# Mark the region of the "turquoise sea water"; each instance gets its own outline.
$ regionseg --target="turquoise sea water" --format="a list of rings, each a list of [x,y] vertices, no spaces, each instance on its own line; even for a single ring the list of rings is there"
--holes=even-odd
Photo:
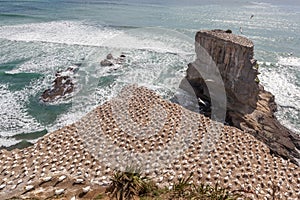
[[[24,139],[31,142],[42,135],[79,119],[98,104],[116,95],[125,84],[136,83],[146,86],[155,90],[166,98],[171,98],[185,74],[186,64],[194,60],[194,36],[197,30],[204,29],[231,29],[235,34],[240,34],[240,26],[243,30],[243,35],[254,41],[255,45],[255,56],[260,64],[260,80],[267,90],[275,94],[279,109],[277,116],[281,122],[296,132],[300,133],[300,2],[296,0],[292,1],[266,0],[259,1],[243,0],[219,0],[207,1],[185,0],[169,0],[165,1],[151,0],[88,0],[84,1],[74,0],[29,0],[7,1],[0,0],[0,146],[10,146],[16,144]],[[44,90],[49,88],[57,70],[67,68],[78,63],[82,65],[75,77],[76,85],[75,97],[48,104],[43,104],[39,101],[39,97]],[[111,51],[116,57],[122,53],[126,55],[124,66],[117,69],[106,67],[100,67],[99,62]],[[251,14],[255,16],[250,19]]]

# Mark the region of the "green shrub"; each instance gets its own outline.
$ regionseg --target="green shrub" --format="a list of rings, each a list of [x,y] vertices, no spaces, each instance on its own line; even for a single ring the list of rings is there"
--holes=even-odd
[[[186,178],[180,178],[178,179],[178,183],[175,183],[172,188],[173,192],[176,198],[177,197],[183,197],[189,195],[190,191],[191,184],[189,183],[193,175],[193,173],[189,173],[191,174]]]
[[[120,200],[129,200],[133,199],[134,196],[141,195],[141,193],[148,191],[151,188],[148,188],[148,178],[141,175],[141,170],[139,169],[135,169],[131,167],[130,167],[125,170],[125,172],[120,171],[116,171],[111,179],[111,183],[109,187],[107,188],[107,192],[111,193],[112,197],[117,199]]]
[[[161,188],[157,187],[155,183],[147,177],[141,175],[141,169],[127,168],[125,172],[116,171],[111,179],[111,183],[106,191],[110,193],[111,197],[118,200],[132,200],[135,196],[139,196],[141,200],[148,200],[153,199],[160,200],[164,199],[181,200],[185,199],[194,200],[235,200],[240,197],[245,197],[238,192],[240,191],[231,192],[217,184],[214,187],[208,184],[202,183],[198,185],[191,183],[193,172],[186,178],[182,178],[178,179],[178,182],[174,183],[171,189],[165,188]]]
[[[232,194],[224,188],[221,187],[217,184],[213,187],[207,184],[203,184],[203,183],[198,186],[193,185],[193,191],[191,195],[191,199],[196,200],[234,200],[242,196],[238,195]]]

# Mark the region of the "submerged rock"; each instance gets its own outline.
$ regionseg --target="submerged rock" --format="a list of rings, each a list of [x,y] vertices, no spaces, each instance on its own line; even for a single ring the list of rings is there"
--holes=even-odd
[[[208,82],[204,77],[208,74],[217,73],[210,69],[210,62],[214,62],[222,78],[222,83],[213,83],[215,88],[225,88],[227,99],[227,115],[226,119],[228,123],[250,133],[263,142],[268,145],[272,152],[285,158],[289,159],[298,164],[300,157],[300,137],[280,124],[274,114],[277,109],[274,96],[269,92],[264,90],[263,86],[259,84],[257,76],[259,74],[257,62],[253,57],[254,53],[254,44],[247,38],[235,35],[227,31],[217,30],[211,31],[199,31],[196,35],[196,50],[197,58],[195,62],[189,64],[185,80],[183,80],[180,87],[185,90],[191,92],[187,85],[191,86],[197,97],[203,100],[211,102],[216,95],[213,91],[209,91],[207,86]],[[210,117],[210,110],[203,113]],[[204,106],[199,104],[200,108]],[[209,84],[213,84],[211,80]]]
[[[121,54],[118,58],[114,58],[112,54],[110,54],[112,53],[108,54],[104,60],[100,61],[100,65],[103,66],[113,66],[117,64],[121,64],[124,63],[126,56],[123,54]]]
[[[101,61],[100,64],[102,66],[112,66],[115,64],[111,63],[113,62],[107,59],[105,59]]]
[[[106,59],[110,59],[108,60],[114,59],[111,53],[109,53],[106,57]]]

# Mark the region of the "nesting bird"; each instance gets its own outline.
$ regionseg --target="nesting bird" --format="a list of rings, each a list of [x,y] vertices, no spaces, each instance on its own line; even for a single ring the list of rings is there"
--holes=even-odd
[[[235,128],[221,125],[216,132],[217,138],[209,131],[212,124],[210,119],[202,115],[187,110],[176,104],[170,103],[144,87],[128,86],[116,97],[91,111],[78,122],[46,135],[34,145],[25,149],[9,151],[0,150],[0,199],[8,198],[18,195],[29,197],[34,194],[34,190],[44,190],[45,198],[49,195],[70,194],[70,200],[77,193],[89,193],[96,187],[108,184],[114,168],[119,167],[125,167],[132,163],[138,166],[142,166],[146,175],[155,180],[158,184],[170,186],[170,182],[194,172],[192,181],[196,183],[205,180],[213,184],[218,183],[233,190],[251,190],[250,198],[261,199],[270,193],[268,185],[277,182],[282,189],[275,194],[279,197],[289,196],[294,199],[299,198],[300,184],[300,169],[288,161],[273,156],[267,147],[252,136]],[[52,193],[47,192],[47,188],[52,188]],[[207,141],[202,139],[208,137]]]

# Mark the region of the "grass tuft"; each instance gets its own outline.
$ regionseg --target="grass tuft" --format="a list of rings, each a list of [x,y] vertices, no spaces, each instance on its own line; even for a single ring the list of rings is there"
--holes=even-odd
[[[112,198],[114,198],[118,200],[130,200],[134,198],[135,196],[139,196],[144,193],[147,192],[152,189],[150,185],[148,183],[148,178],[144,176],[142,176],[141,171],[140,169],[135,169],[131,167],[128,167],[124,172],[120,171],[116,171],[111,179],[111,183],[109,186],[106,191],[110,193]]]
[[[106,191],[110,193],[111,198],[119,200],[131,200],[138,197],[142,200],[151,200],[149,199],[163,200],[167,199],[178,200],[188,199],[193,200],[235,200],[239,198],[244,197],[241,193],[235,192],[231,192],[217,184],[214,187],[208,184],[202,183],[199,186],[192,183],[193,172],[186,178],[182,178],[178,179],[178,182],[174,183],[171,189],[165,188],[160,188],[152,181],[148,177],[142,176],[140,169],[128,168],[125,172],[117,171],[114,174],[111,180],[112,181],[110,185]]]

